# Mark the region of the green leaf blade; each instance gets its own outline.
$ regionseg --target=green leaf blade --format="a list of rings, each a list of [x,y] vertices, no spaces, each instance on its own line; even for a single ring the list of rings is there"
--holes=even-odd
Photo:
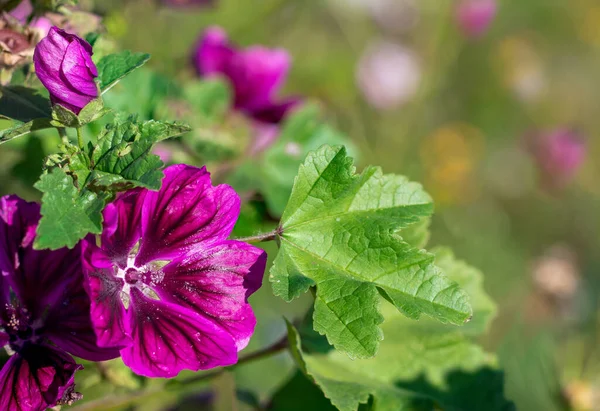
[[[15,120],[22,123],[27,123],[36,119],[47,118],[51,118],[51,105],[49,99],[39,94],[38,90],[33,89],[21,86],[0,86],[0,117]]]
[[[50,128],[52,128],[51,120],[46,118],[38,118],[30,121],[26,123],[19,123],[9,128],[0,131],[0,145],[13,139],[30,133],[39,130]]]
[[[95,193],[87,191],[79,193],[73,184],[72,178],[59,168],[55,168],[50,173],[43,175],[35,186],[39,190],[43,192],[41,213],[42,217],[39,224],[34,245],[35,249],[57,249],[65,246],[71,248],[89,233],[99,234],[102,230],[102,211],[105,201]]]
[[[361,175],[356,175],[352,160],[343,147],[324,146],[310,154],[301,166],[289,201],[281,222],[280,252],[272,269],[270,278],[276,294],[288,299],[296,297],[311,285],[316,284],[315,329],[325,335],[334,346],[354,358],[369,358],[376,354],[382,335],[379,325],[383,320],[378,311],[379,293],[409,318],[417,319],[424,314],[441,322],[461,325],[471,317],[472,310],[466,293],[434,265],[434,256],[403,241],[397,231],[420,223],[431,215],[433,209],[431,199],[419,184],[413,183],[401,176],[384,175],[379,168],[369,167]]]
[[[120,80],[136,69],[142,66],[150,59],[150,55],[146,53],[133,53],[130,51],[126,50],[119,53],[111,54],[104,57],[97,63],[98,75],[98,83],[103,94],[116,84]]]

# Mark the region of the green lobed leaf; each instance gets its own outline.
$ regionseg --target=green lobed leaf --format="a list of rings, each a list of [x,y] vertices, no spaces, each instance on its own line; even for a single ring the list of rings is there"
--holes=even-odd
[[[382,327],[386,336],[376,358],[353,360],[334,350],[323,350],[323,344],[305,344],[306,340],[312,338],[309,330],[300,343],[300,334],[288,322],[288,334],[290,338],[291,353],[301,370],[315,382],[338,409],[344,411],[357,410],[359,405],[372,401],[372,410],[403,410],[438,409],[461,411],[481,410],[498,411],[514,410],[513,404],[505,398],[502,373],[495,368],[496,359],[471,341],[464,332],[465,328],[440,324],[431,320],[413,321],[399,314],[397,310],[389,304],[385,304],[382,311],[386,321]],[[465,286],[478,282],[481,273],[445,254],[448,260],[445,264],[453,267],[448,276]],[[490,300],[480,286],[467,288],[473,301],[488,301],[477,306],[485,312],[484,308]]]
[[[70,170],[77,175],[79,182],[93,191],[121,191],[140,186],[154,190],[159,190],[163,174],[161,170],[163,164],[159,157],[151,152],[154,144],[165,139],[179,135],[189,131],[189,127],[179,123],[171,123],[152,120],[138,123],[133,116],[125,120],[118,119],[112,124],[107,125],[98,138],[96,145],[89,144],[85,151],[75,156],[71,157]]]
[[[34,247],[38,249],[57,249],[66,246],[70,248],[76,245],[79,240],[89,233],[102,233],[102,211],[105,199],[97,194],[85,189],[79,192],[73,184],[73,179],[60,168],[54,168],[50,173],[42,175],[40,179],[35,185],[37,189],[43,192],[41,212],[42,216],[37,231]]]
[[[473,309],[473,318],[460,330],[464,333],[475,335],[479,335],[487,331],[497,312],[497,308],[495,303],[484,290],[483,285],[483,276],[480,271],[464,262],[456,259],[451,249],[444,247],[437,247],[431,250],[435,255],[436,265],[442,269],[446,276],[457,282],[462,289],[469,295],[471,305]]]
[[[396,232],[422,220],[432,214],[432,201],[419,184],[409,182],[404,176],[384,175],[379,168],[369,167],[360,175],[354,174],[354,169],[344,147],[324,146],[309,155],[298,171],[290,199],[283,215],[278,237],[280,249],[272,267],[270,277],[275,294],[289,301],[316,285],[314,320],[315,330],[326,336],[330,343],[351,357],[366,358],[374,356],[383,337],[379,325],[384,320],[379,311],[380,294],[407,316],[416,320],[424,313],[442,322],[462,324],[470,318],[472,313],[467,294],[453,281],[444,276],[440,269],[434,265],[434,256],[403,241]]]
[[[100,233],[102,218],[101,212],[106,202],[117,192],[137,187],[143,187],[154,190],[159,190],[163,174],[161,170],[163,164],[159,157],[150,152],[156,142],[189,131],[189,127],[181,124],[153,121],[138,123],[134,116],[126,119],[118,118],[102,131],[95,145],[90,142],[83,150],[71,144],[64,144],[62,155],[49,156],[46,162],[47,166],[54,167],[50,174],[44,175],[35,187],[45,193],[42,199],[42,219],[39,224],[36,248],[59,248],[64,246],[71,247],[88,233]]]
[[[120,80],[136,69],[142,66],[150,59],[150,55],[146,53],[132,53],[129,49],[121,52],[105,56],[96,64],[98,71],[98,83],[103,94],[116,84]]]
[[[306,323],[301,329],[302,335],[288,323],[288,335],[290,339],[291,353],[299,368],[320,387],[326,397],[341,411],[357,410],[360,405],[370,403],[370,410],[403,410],[440,409],[458,411],[484,410],[495,411],[505,411],[514,410],[514,405],[504,397],[503,374],[496,369],[496,359],[471,341],[470,336],[484,331],[484,326],[465,334],[466,328],[442,324],[431,319],[423,319],[417,322],[404,317],[390,304],[385,303],[382,312],[386,320],[382,327],[386,336],[376,358],[353,360],[333,349],[323,349],[325,342],[316,342],[317,336]],[[481,273],[464,263],[456,260],[449,250],[441,248],[435,251],[450,278],[466,289],[473,303],[474,315],[485,317],[487,313],[495,309],[494,304],[481,286]]]

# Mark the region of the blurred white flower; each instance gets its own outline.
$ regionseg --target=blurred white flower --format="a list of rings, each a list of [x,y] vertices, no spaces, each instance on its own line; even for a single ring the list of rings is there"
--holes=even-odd
[[[422,71],[418,59],[412,50],[400,45],[387,41],[380,41],[367,48],[361,57],[357,69],[357,83],[366,100],[373,106],[382,110],[395,108],[411,100],[417,92],[421,81]]]

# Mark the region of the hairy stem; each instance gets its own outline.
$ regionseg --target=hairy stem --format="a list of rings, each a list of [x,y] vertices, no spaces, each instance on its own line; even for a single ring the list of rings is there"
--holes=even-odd
[[[79,127],[77,127],[76,130],[77,130],[77,134],[78,144],[79,148],[83,149],[84,145],[84,142],[81,128]]]
[[[207,373],[195,376],[179,381],[174,380],[166,381],[163,385],[131,392],[127,394],[110,398],[102,398],[85,403],[79,406],[72,408],[75,411],[86,411],[110,409],[127,405],[132,403],[137,400],[146,398],[159,393],[163,392],[170,387],[179,387],[197,383],[207,381],[219,376],[225,372],[233,370],[238,366],[264,359],[279,353],[288,348],[288,339],[286,334],[280,340],[269,346],[240,358],[237,363],[231,366],[217,369]]]
[[[282,234],[280,229],[277,229],[273,231],[272,232],[260,234],[253,236],[238,238],[234,240],[241,241],[253,244],[254,243],[266,242],[275,240],[278,234]]]

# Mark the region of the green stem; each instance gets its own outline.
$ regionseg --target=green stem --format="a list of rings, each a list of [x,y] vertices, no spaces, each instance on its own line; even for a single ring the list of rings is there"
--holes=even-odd
[[[88,402],[73,408],[74,411],[86,411],[112,409],[130,404],[137,400],[149,397],[162,392],[171,387],[179,387],[197,383],[207,381],[219,376],[227,371],[231,371],[240,366],[266,358],[279,353],[288,348],[288,339],[286,334],[277,342],[260,350],[240,358],[236,364],[229,367],[220,368],[205,374],[194,376],[181,381],[173,380],[167,381],[162,385],[153,387],[149,389],[138,390],[124,395],[110,398],[102,398]]]
[[[65,128],[56,128],[57,131],[63,143],[68,143],[68,136],[67,132]]]
[[[273,231],[272,232],[260,234],[253,236],[238,238],[235,239],[235,240],[249,243],[253,244],[254,243],[273,241],[277,238],[277,235],[281,234],[281,229],[277,229]]]
[[[84,147],[84,142],[81,128],[79,127],[76,128],[77,132],[77,136],[79,148],[83,149]]]

